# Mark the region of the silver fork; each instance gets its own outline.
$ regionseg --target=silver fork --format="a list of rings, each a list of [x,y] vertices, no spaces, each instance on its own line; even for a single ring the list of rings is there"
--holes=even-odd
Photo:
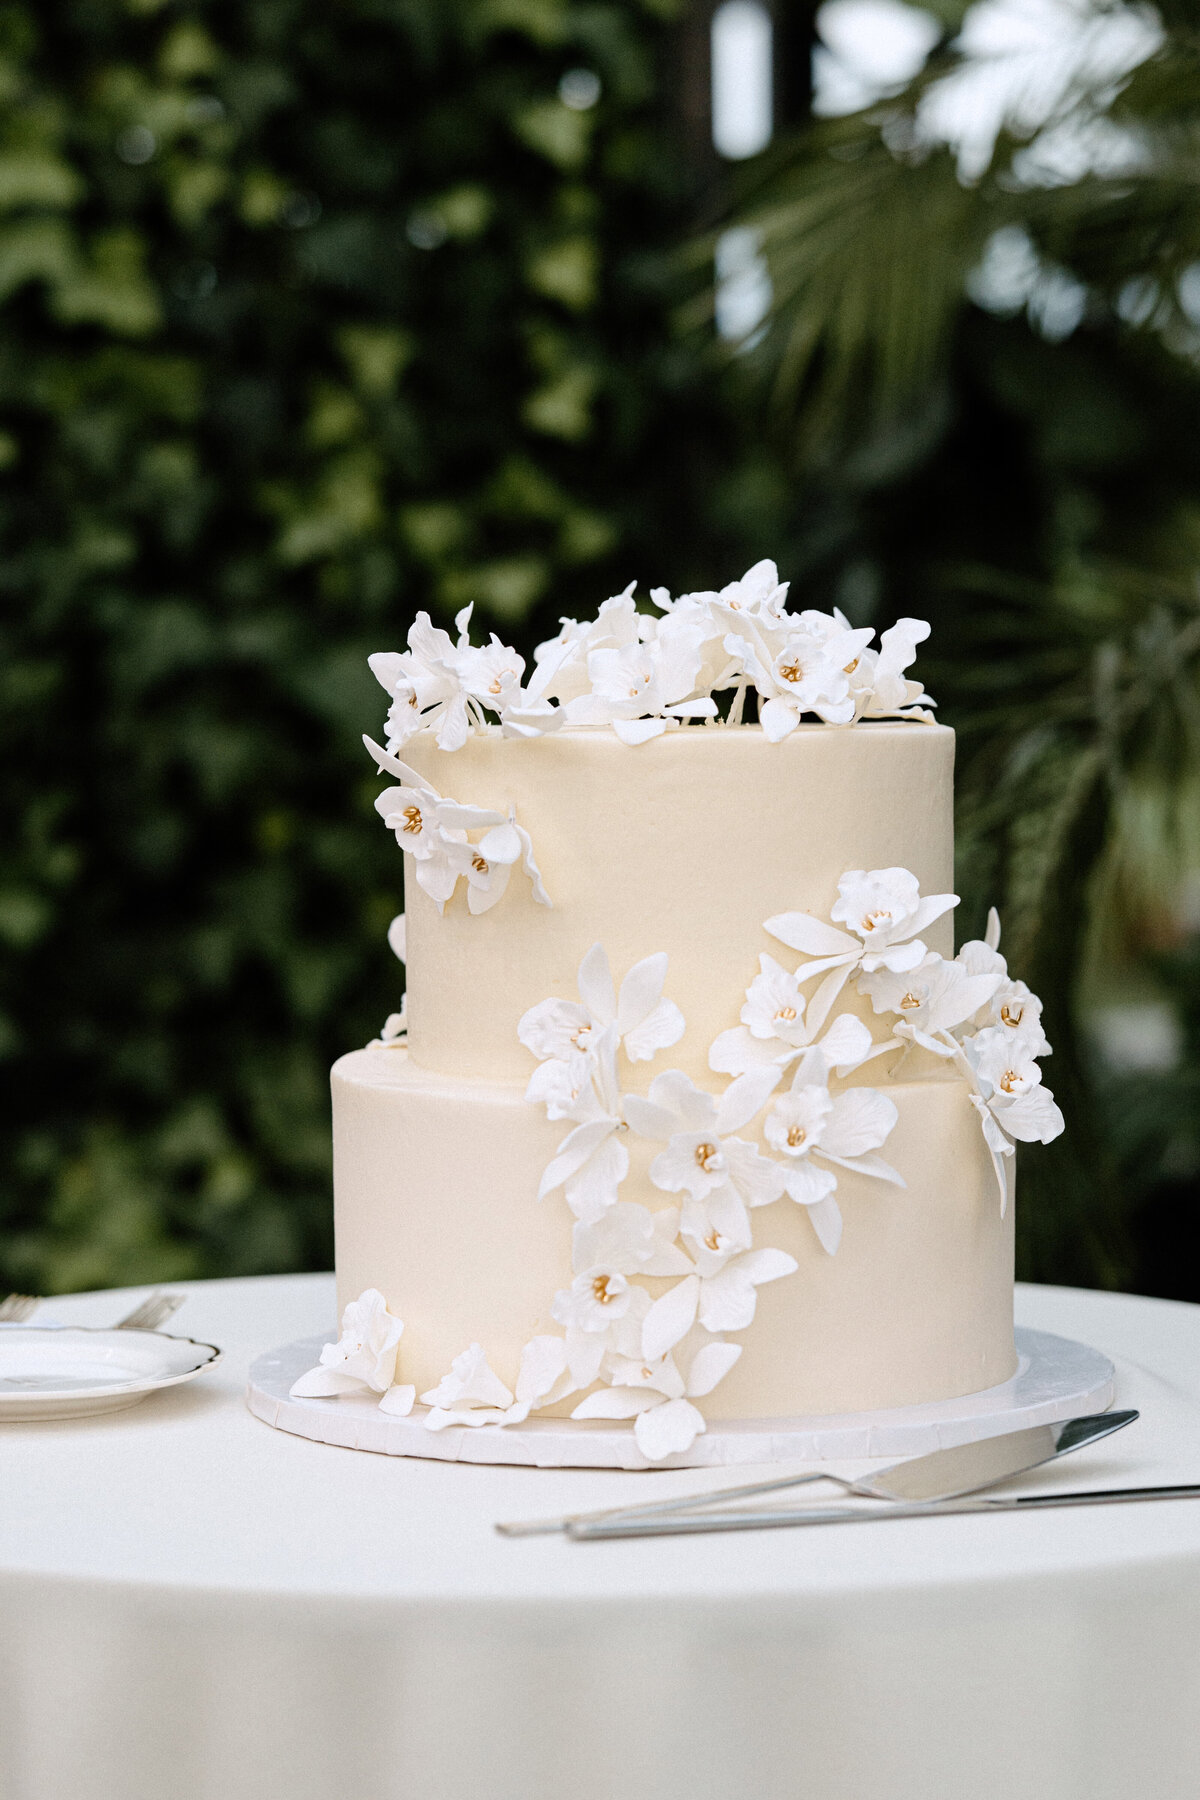
[[[150,1295],[117,1324],[116,1329],[126,1329],[154,1331],[167,1322],[186,1300],[185,1294],[156,1291]]]
[[[18,1323],[27,1320],[40,1304],[40,1297],[13,1292],[0,1301],[0,1322]]]

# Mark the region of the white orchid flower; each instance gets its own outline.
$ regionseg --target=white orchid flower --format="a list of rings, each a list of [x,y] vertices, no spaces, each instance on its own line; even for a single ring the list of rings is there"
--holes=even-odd
[[[1002,1026],[1011,1031],[1018,1031],[1040,1043],[1039,1055],[1049,1054],[1051,1048],[1041,1028],[1042,1003],[1026,984],[1009,976],[1006,960],[999,952],[1000,922],[994,907],[989,914],[987,933],[984,940],[970,940],[962,945],[955,959],[972,975],[997,974],[1000,978],[999,984],[989,999],[968,1022],[975,1031],[990,1025]]]
[[[936,704],[923,690],[921,683],[907,679],[904,672],[915,659],[917,645],[929,638],[931,628],[926,621],[904,617],[882,634],[879,652],[872,654],[871,684],[861,709],[861,716],[872,718],[893,717],[912,718],[932,723],[932,714],[927,710]]]
[[[799,616],[784,614],[771,625],[746,615],[732,616],[724,648],[738,661],[759,695],[759,720],[766,738],[775,743],[793,732],[805,713],[814,713],[828,724],[848,724],[855,714],[849,674],[873,634],[869,629],[854,631],[829,616],[807,611]]]
[[[685,1028],[684,1018],[676,1005],[662,996],[669,958],[660,952],[633,965],[616,993],[608,957],[599,942],[590,949],[581,962],[577,974],[579,1003],[549,998],[525,1012],[518,1025],[518,1038],[539,1060],[567,1058],[574,1051],[587,1051],[598,1033],[613,1026],[629,1061],[649,1061],[660,1050],[678,1042]]]
[[[491,809],[461,805],[440,795],[410,768],[364,736],[364,743],[379,768],[399,780],[400,786],[385,789],[375,800],[375,807],[406,853],[412,856],[417,882],[443,911],[461,876],[473,873],[477,850],[467,839],[467,831],[508,825],[504,815]]]
[[[456,672],[465,692],[492,710],[500,711],[507,699],[519,692],[526,661],[512,647],[504,645],[493,632],[489,644],[482,647],[465,647],[459,651],[455,660]]]
[[[697,1322],[710,1332],[744,1329],[754,1320],[758,1287],[794,1272],[798,1266],[794,1258],[781,1250],[769,1248],[744,1250],[721,1245],[717,1250],[701,1249],[695,1260],[695,1272],[678,1282],[651,1305],[643,1322],[641,1354],[651,1362],[673,1349]]]
[[[633,1419],[635,1439],[647,1459],[655,1462],[686,1451],[706,1429],[704,1417],[691,1402],[711,1392],[741,1355],[741,1346],[716,1339],[701,1344],[689,1361],[686,1377],[680,1373],[676,1357],[611,1356],[605,1365],[613,1384],[587,1397],[571,1414],[574,1419]]]
[[[544,1172],[537,1192],[540,1200],[560,1186],[577,1220],[589,1224],[596,1223],[607,1209],[616,1204],[619,1187],[628,1172],[628,1152],[619,1137],[627,1129],[620,1113],[620,1098],[616,1070],[616,1025],[599,1032],[587,1053],[587,1080],[568,1108],[564,1106],[559,1114],[577,1121],[575,1127],[559,1145],[556,1154]]]
[[[381,1030],[379,1038],[371,1041],[367,1048],[398,1048],[407,1049],[407,1020],[403,1003],[400,1011],[388,1015]]]
[[[531,881],[533,898],[536,903],[551,908],[553,904],[544,886],[534,854],[530,834],[518,823],[514,806],[510,804],[508,820],[492,827],[475,846],[467,867],[469,911],[474,915],[488,911],[501,899],[507,888],[512,868],[519,862]]]
[[[675,1241],[679,1232],[680,1216],[678,1208],[666,1208],[653,1212],[641,1204],[620,1201],[593,1223],[574,1225],[572,1246],[573,1266],[580,1271],[605,1266],[623,1275],[665,1276],[689,1273],[690,1263]]]
[[[791,1090],[776,1101],[763,1125],[767,1143],[787,1159],[787,1194],[806,1209],[819,1241],[829,1254],[837,1252],[842,1230],[841,1211],[833,1197],[838,1182],[833,1168],[843,1168],[903,1187],[907,1185],[895,1169],[874,1153],[887,1140],[899,1116],[893,1101],[871,1088],[852,1088],[832,1097],[828,1090],[828,1067],[819,1051],[808,1052],[796,1070]]]
[[[416,1389],[395,1383],[399,1344],[404,1328],[403,1322],[389,1311],[384,1297],[378,1290],[368,1289],[344,1309],[339,1340],[322,1348],[318,1366],[302,1375],[291,1387],[290,1394],[296,1397],[319,1397],[368,1390],[382,1396],[380,1404],[388,1412],[402,1416],[411,1410]]]
[[[558,1291],[552,1304],[552,1316],[565,1327],[564,1355],[573,1390],[586,1388],[600,1377],[605,1358],[612,1354],[634,1357],[641,1355],[642,1326],[651,1304],[650,1296],[644,1288],[633,1286],[614,1269],[595,1268],[577,1274],[571,1288]]]
[[[895,1014],[894,1037],[920,1046],[941,1057],[953,1057],[959,1048],[950,1034],[977,1013],[995,992],[1002,979],[997,973],[969,975],[964,964],[929,952],[916,967],[897,973],[885,968],[860,976],[858,990],[871,998],[874,1012]]]
[[[535,671],[528,684],[528,697],[534,701],[558,699],[563,705],[589,693],[588,659],[593,650],[622,648],[639,642],[638,612],[633,597],[637,582],[631,582],[623,593],[608,599],[602,604],[594,621],[586,622],[563,619],[558,637],[539,644],[535,650]]]
[[[738,1075],[769,1063],[784,1069],[815,1042],[844,983],[851,964],[836,968],[809,1001],[799,991],[809,972],[803,967],[791,975],[770,955],[761,954],[760,973],[746,991],[746,1002],[741,1011],[742,1024],[719,1034],[710,1048],[709,1065],[714,1071]],[[843,1076],[892,1045],[888,1043],[874,1044],[867,1026],[847,1013],[834,1019],[819,1041],[827,1062]]]
[[[756,1116],[780,1079],[781,1070],[763,1067],[734,1082],[719,1099],[698,1089],[681,1071],[669,1071],[654,1079],[647,1098],[626,1096],[625,1116],[638,1134],[667,1144],[650,1166],[650,1178],[662,1191],[686,1194],[681,1221],[682,1233],[694,1243],[748,1249],[752,1239],[747,1209],[777,1201],[783,1190],[779,1167],[736,1134]]]
[[[483,1346],[473,1343],[454,1359],[451,1370],[436,1387],[421,1395],[421,1401],[432,1409],[425,1420],[426,1429],[437,1432],[451,1425],[476,1426],[518,1422],[513,1394],[490,1367]]]
[[[593,650],[587,663],[591,692],[568,703],[568,720],[583,724],[610,723],[623,742],[634,746],[666,731],[669,722],[696,716],[715,716],[717,708],[711,697],[691,699],[700,669],[699,639],[695,633],[687,630],[666,633],[617,649]]]
[[[435,730],[438,747],[450,751],[463,747],[470,730],[469,697],[461,678],[460,657],[470,650],[469,625],[472,608],[468,606],[455,617],[459,635],[457,646],[443,629],[434,627],[427,613],[419,612],[408,634],[408,653],[379,653],[368,658],[369,667],[394,700],[388,719],[388,750],[402,747],[418,731]]]
[[[960,902],[953,893],[921,897],[917,878],[908,869],[892,868],[868,871],[847,871],[838,882],[839,895],[830,915],[850,925],[850,932],[842,931],[804,912],[778,914],[765,921],[764,929],[811,960],[796,971],[796,980],[801,983],[820,975],[826,976],[807,1008],[808,1027],[813,1036],[836,1001],[847,979],[858,969],[871,974],[878,969],[903,970],[914,968],[927,954],[927,946],[916,934]]]
[[[1044,1086],[1036,1058],[1045,1051],[1039,1023],[1032,1021],[1028,1031],[993,1025],[964,1040],[958,1056],[973,1084],[972,1103],[978,1112],[995,1171],[1003,1216],[1009,1196],[1005,1159],[1013,1157],[1016,1141],[1050,1143],[1065,1130],[1065,1121],[1048,1088]]]

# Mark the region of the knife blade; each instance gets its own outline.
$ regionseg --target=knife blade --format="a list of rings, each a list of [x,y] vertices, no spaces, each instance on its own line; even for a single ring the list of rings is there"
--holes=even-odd
[[[898,1504],[878,1508],[806,1507],[778,1511],[705,1512],[650,1518],[595,1520],[572,1525],[566,1534],[574,1541],[719,1532],[828,1524],[844,1524],[989,1513],[1015,1513],[1046,1509],[1163,1500],[1200,1498],[1200,1483],[993,1497],[966,1497],[940,1503]]]
[[[657,1502],[556,1517],[497,1523],[496,1531],[511,1537],[570,1532],[574,1526],[615,1519],[647,1519],[687,1512],[822,1481],[832,1482],[851,1493],[877,1499],[927,1503],[975,1492],[1109,1435],[1138,1419],[1137,1411],[1126,1410],[1086,1416],[1007,1433],[900,1462],[855,1482],[823,1470],[794,1475]]]

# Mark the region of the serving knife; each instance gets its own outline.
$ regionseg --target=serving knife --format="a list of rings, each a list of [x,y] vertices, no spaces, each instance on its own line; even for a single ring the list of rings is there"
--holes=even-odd
[[[1013,1431],[907,1460],[854,1480],[825,1471],[815,1471],[663,1501],[545,1519],[497,1523],[497,1532],[510,1537],[563,1533],[575,1538],[622,1535],[648,1535],[655,1530],[746,1529],[749,1523],[811,1521],[832,1522],[829,1508],[790,1509],[786,1519],[762,1510],[750,1515],[713,1511],[731,1501],[760,1496],[823,1481],[832,1482],[853,1496],[887,1501],[889,1516],[970,1495],[1104,1438],[1138,1419],[1138,1411],[1125,1409]],[[879,1516],[877,1511],[839,1508],[835,1517],[860,1518]],[[689,1520],[685,1515],[703,1513],[703,1519]]]
[[[861,1508],[808,1506],[777,1511],[748,1509],[744,1512],[699,1511],[662,1517],[587,1521],[568,1527],[567,1535],[575,1541],[596,1539],[693,1534],[825,1524],[865,1523],[902,1518],[934,1518],[968,1514],[1029,1512],[1034,1510],[1161,1500],[1200,1498],[1200,1484],[1173,1485],[1042,1493],[1033,1495],[968,1497],[944,1502],[890,1505],[878,1508]]]

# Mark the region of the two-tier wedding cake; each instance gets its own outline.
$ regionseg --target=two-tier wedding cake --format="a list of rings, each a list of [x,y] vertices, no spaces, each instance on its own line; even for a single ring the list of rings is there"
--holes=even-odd
[[[1006,971],[994,913],[985,938],[953,948],[953,738],[908,670],[929,627],[904,618],[880,640],[836,614],[791,610],[773,564],[762,563],[724,590],[636,602],[631,588],[538,649],[533,670],[498,640],[474,646],[464,613],[454,638],[419,615],[406,651],[370,659],[391,700],[384,747],[366,740],[387,784],[376,805],[405,855],[406,909],[390,936],[408,971],[406,1002],[373,1045],[342,1057],[333,1070],[336,1235],[343,1336],[293,1391],[302,1396],[374,1389],[384,1410],[444,1425],[514,1426],[533,1414],[622,1422],[651,1460],[685,1451],[708,1422],[891,1408],[979,1392],[1013,1374],[1013,1141],[1051,1138],[1063,1124],[1039,1071],[1047,1046],[1036,998]]]

